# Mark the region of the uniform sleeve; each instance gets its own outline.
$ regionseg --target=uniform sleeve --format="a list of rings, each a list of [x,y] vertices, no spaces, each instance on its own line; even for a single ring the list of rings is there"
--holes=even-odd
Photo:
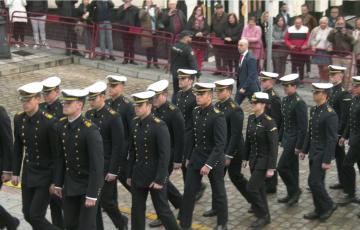
[[[213,126],[213,132],[214,136],[213,138],[214,142],[214,146],[205,164],[213,168],[215,167],[221,157],[224,153],[227,131],[226,123],[224,115],[220,115],[215,118]]]
[[[56,127],[56,131],[58,143],[59,148],[58,149],[57,160],[56,158],[55,165],[55,179],[54,183],[56,187],[58,187],[62,188],[63,186],[64,181],[65,163],[64,153],[61,144],[61,137],[62,131],[60,127],[61,125],[59,122]]]
[[[243,123],[244,116],[242,110],[239,108],[233,112],[230,118],[231,134],[228,146],[227,147],[225,153],[226,156],[232,158],[234,157],[236,153],[239,155],[243,147],[243,139],[242,135]]]
[[[109,173],[116,175],[118,174],[119,170],[120,160],[125,157],[121,157],[126,153],[124,147],[124,129],[121,117],[118,114],[117,116],[113,118],[110,129],[111,135],[112,140],[111,141],[112,144],[110,165],[108,174]]]
[[[134,141],[132,129],[129,134],[129,148],[128,150],[129,158],[127,170],[127,178],[132,178],[133,165],[134,165],[135,158],[134,145]],[[131,125],[132,126],[134,126],[133,122]]]
[[[18,176],[20,175],[21,167],[23,156],[23,148],[24,148],[23,144],[21,140],[20,126],[19,121],[20,123],[20,118],[17,116],[15,116],[14,121],[14,150],[12,166],[14,176]]]
[[[56,170],[57,166],[56,165],[57,161],[59,158],[60,150],[59,141],[57,133],[57,123],[56,123],[54,118],[48,122],[48,134],[50,145],[51,156],[53,165],[52,168],[53,174],[52,172],[53,179],[52,177],[52,182],[55,182],[56,180]]]
[[[12,170],[12,165],[11,167],[12,162],[13,148],[13,138],[11,126],[11,121],[6,111],[3,107],[0,107],[0,119],[1,117],[0,124],[0,132],[1,150],[3,161],[2,170],[5,172],[11,172]]]
[[[280,127],[282,123],[281,103],[281,99],[279,97],[275,96],[276,97],[272,97],[271,102],[271,109],[272,111],[271,116],[275,121],[279,132],[280,128]]]
[[[153,182],[163,185],[167,182],[168,178],[168,167],[170,159],[170,144],[171,146],[170,135],[167,127],[164,122],[158,126],[158,128],[156,132],[156,145],[158,149],[158,167],[156,171],[155,181]]]
[[[322,163],[330,164],[332,160],[335,156],[335,148],[337,143],[338,137],[338,119],[336,113],[331,113],[326,121],[326,129],[325,133],[326,137],[326,143],[323,156]]]
[[[174,134],[174,163],[181,163],[183,158],[184,152],[185,146],[184,148],[185,140],[185,122],[180,110],[176,110],[171,120],[172,125]]]
[[[313,114],[314,107],[313,106],[310,110],[310,121],[307,128],[307,131],[304,141],[302,148],[302,152],[306,154],[308,154],[310,147],[311,133],[310,128],[311,128],[310,126],[312,118],[312,114]]]
[[[297,122],[298,126],[297,135],[296,149],[301,149],[304,143],[305,136],[306,136],[308,120],[307,106],[305,102],[301,100],[301,101],[298,102],[295,108]]]
[[[126,114],[126,119],[128,126],[128,132],[130,135],[132,128],[132,122],[135,116],[135,113],[133,105],[130,103],[129,102],[128,107]]]
[[[275,121],[272,119],[273,120],[269,120],[269,122],[267,130],[267,140],[269,144],[269,158],[268,162],[267,169],[276,169],[277,160],[278,150],[278,132]]]
[[[249,117],[248,120],[247,128],[246,133],[245,141],[244,145],[244,149],[243,153],[242,160],[246,160],[247,162],[249,160],[250,152],[250,144],[249,129],[249,125],[251,121],[252,123],[251,117]]]
[[[343,134],[346,128],[347,124],[349,120],[350,109],[351,101],[351,96],[349,92],[345,92],[341,102],[340,105],[341,112],[341,116],[338,129],[339,129],[338,134],[341,135]]]
[[[97,198],[102,187],[104,180],[103,174],[104,160],[103,145],[102,138],[99,131],[93,126],[88,129],[88,133],[86,139],[86,143],[89,156],[89,181],[86,193],[86,197],[93,198]]]

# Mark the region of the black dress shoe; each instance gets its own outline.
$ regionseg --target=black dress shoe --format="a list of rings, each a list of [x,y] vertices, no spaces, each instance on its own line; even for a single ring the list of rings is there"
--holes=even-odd
[[[355,195],[353,194],[348,194],[346,195],[337,202],[337,204],[341,206],[345,206],[355,201],[356,201]]]
[[[300,196],[302,192],[300,189],[298,192],[297,192],[292,196],[291,197],[287,203],[287,205],[291,206],[297,203],[298,203]]]
[[[196,194],[195,201],[199,201],[202,197],[206,188],[206,185],[202,183],[201,186],[200,191]]]
[[[71,53],[76,56],[82,57],[85,56],[78,51],[76,50]]]
[[[134,61],[130,61],[130,64],[137,65],[139,64]]]
[[[149,223],[149,227],[154,228],[162,226],[162,223],[160,219],[156,219],[154,220]]]
[[[289,201],[291,197],[288,195],[282,198],[280,198],[278,199],[278,203],[287,203]]]
[[[68,56],[72,55],[71,54],[71,51],[70,50],[66,50],[66,51],[65,55]]]
[[[116,59],[115,57],[111,55],[110,57],[109,55],[109,59],[113,61],[117,60]]]
[[[253,228],[254,228],[258,229],[263,227],[269,224],[270,224],[271,221],[270,221],[269,217],[266,216],[266,217],[259,218],[252,223],[251,226]]]
[[[214,230],[227,230],[227,226],[225,225],[219,225],[215,227]]]
[[[333,205],[329,210],[324,213],[320,215],[319,219],[322,221],[324,221],[331,217],[331,216],[336,209],[337,209],[337,205],[335,204],[333,204]]]
[[[336,190],[343,189],[343,185],[342,185],[338,183],[339,184],[335,184],[328,187],[331,189]]]
[[[121,63],[124,64],[128,64],[128,60],[126,59]]]
[[[146,66],[147,69],[150,69],[151,64],[150,66],[149,62]]]
[[[223,73],[216,71],[218,72],[214,72],[213,75],[216,76],[221,75]]]
[[[266,191],[267,194],[273,194],[277,192],[277,191],[276,187],[272,188],[267,188]]]
[[[310,220],[314,220],[319,218],[320,216],[317,212],[313,211],[313,212],[308,213],[303,216],[304,219]]]
[[[10,230],[16,230],[20,224],[20,222],[18,218],[14,217],[13,216],[13,220],[11,225],[5,227],[8,227],[5,229]]]
[[[156,69],[160,69],[159,65],[158,64],[154,64],[154,66]]]
[[[99,59],[103,61],[107,59],[105,58],[107,57],[103,56]]]
[[[205,211],[203,214],[204,217],[212,217],[217,215],[217,211],[215,209],[212,209]]]

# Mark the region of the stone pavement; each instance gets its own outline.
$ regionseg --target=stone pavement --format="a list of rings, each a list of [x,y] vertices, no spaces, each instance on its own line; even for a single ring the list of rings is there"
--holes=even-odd
[[[94,81],[103,79],[105,75],[115,72],[115,73],[128,72],[127,76],[132,76],[127,84],[127,95],[145,89],[147,85],[155,80],[162,78],[169,78],[169,74],[164,74],[164,71],[147,70],[144,65],[136,66],[123,66],[117,63],[111,65],[107,62],[95,61],[91,63],[83,59],[79,60],[75,58],[71,61],[76,64],[41,69],[33,71],[0,76],[0,92],[2,96],[1,104],[6,107],[12,118],[21,107],[17,98],[16,89],[23,84],[34,81],[39,81],[50,75],[57,75],[61,77],[63,81],[62,87],[84,87],[94,82]],[[359,229],[358,224],[359,221],[356,215],[359,210],[358,205],[352,204],[344,208],[339,208],[331,218],[327,222],[323,223],[316,221],[307,221],[302,218],[303,214],[313,210],[311,195],[306,189],[307,185],[308,165],[308,161],[302,161],[300,169],[301,186],[303,191],[299,204],[289,208],[276,202],[277,198],[285,195],[286,192],[283,184],[279,178],[278,194],[268,196],[272,218],[272,224],[267,229]],[[226,183],[229,205],[229,229],[246,229],[254,219],[253,215],[246,213],[249,206],[231,183],[226,175]],[[30,229],[30,226],[23,220],[23,216],[21,212],[21,199],[19,190],[5,187],[3,192],[0,192],[0,202],[13,214],[22,219],[20,230]],[[197,203],[194,214],[194,229],[212,229],[216,224],[216,218],[206,218],[202,217],[202,213],[211,206],[211,190],[209,185],[204,197]],[[131,202],[131,198],[124,188],[119,185],[119,207],[128,214]],[[183,191],[183,184],[180,172],[174,172],[170,179]],[[337,182],[335,167],[332,167],[326,179],[328,185]],[[300,94],[311,104],[311,94],[310,87],[300,88]],[[105,229],[115,229],[110,220],[105,215]],[[339,191],[329,191],[331,196],[336,200],[342,195]],[[202,82],[219,79],[212,76],[204,74]],[[243,106],[246,116],[246,118],[250,111],[248,102],[245,102]],[[149,196],[148,209],[148,213],[154,213],[154,211]],[[100,65],[107,66],[114,69],[108,71],[104,70]],[[249,170],[245,169],[245,175],[249,177]],[[0,71],[3,68],[0,62]],[[207,177],[203,180],[208,183]],[[153,214],[148,216],[153,219]],[[177,210],[173,211],[177,216]]]

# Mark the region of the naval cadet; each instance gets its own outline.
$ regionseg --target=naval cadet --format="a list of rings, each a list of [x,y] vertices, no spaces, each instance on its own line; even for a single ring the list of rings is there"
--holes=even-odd
[[[285,197],[278,199],[278,203],[285,203],[290,206],[294,205],[299,200],[301,193],[299,181],[299,161],[298,154],[302,147],[306,133],[308,119],[307,106],[304,100],[299,95],[297,92],[297,88],[300,83],[298,74],[291,74],[280,78],[286,96],[283,98],[281,108],[282,110],[283,124],[280,131],[280,140],[283,148],[283,152],[279,160],[277,169],[280,176],[286,186],[287,194]]]
[[[122,121],[124,129],[124,142],[123,146],[125,153],[120,160],[120,171],[118,175],[118,179],[125,188],[130,192],[130,187],[126,184],[128,157],[128,145],[129,137],[131,130],[131,124],[133,119],[135,115],[134,108],[131,102],[124,94],[125,89],[125,85],[127,81],[127,77],[123,76],[115,75],[108,75],[106,78],[108,86],[108,94],[111,98],[106,100],[106,104],[115,111],[121,115]]]
[[[168,170],[170,159],[171,143],[169,131],[165,123],[151,113],[152,107],[151,101],[155,95],[155,91],[147,91],[138,93],[132,95],[135,106],[136,116],[133,121],[132,130],[130,137],[128,177],[127,182],[131,187],[132,194],[131,223],[133,230],[145,230],[145,224],[146,202],[148,194],[150,193],[154,207],[159,218],[165,229],[172,230],[180,230],[175,218],[169,207],[167,196]]]
[[[89,92],[88,99],[91,109],[86,112],[85,117],[95,123],[95,124],[99,129],[102,138],[104,150],[104,175],[105,181],[100,195],[97,225],[97,229],[104,229],[104,226],[102,216],[102,208],[108,216],[109,216],[116,228],[121,230],[126,229],[128,220],[126,216],[122,215],[118,207],[117,179],[117,175],[120,170],[120,159],[125,158],[121,155],[126,154],[124,150],[124,130],[121,117],[117,112],[106,105],[105,101],[107,85],[104,81],[100,81],[93,84],[87,88]]]
[[[192,137],[194,140],[192,152],[187,160],[187,172],[183,197],[184,201],[181,208],[179,218],[182,229],[191,229],[192,219],[195,203],[195,196],[200,189],[201,181],[203,176],[208,176],[209,178],[213,194],[213,198],[217,213],[217,224],[216,229],[220,230],[227,229],[228,213],[227,195],[226,194],[224,178],[225,156],[224,152],[226,143],[226,139],[227,129],[224,114],[212,105],[213,93],[215,86],[213,83],[195,83],[194,88],[196,95],[196,101],[198,106],[193,110],[193,130]]]
[[[172,47],[171,49],[170,70],[172,75],[173,85],[173,91],[174,91],[172,100],[175,104],[175,96],[176,94],[179,90],[179,84],[177,76],[177,71],[182,68],[186,69],[190,69],[197,70],[197,63],[196,59],[192,50],[191,44],[193,33],[190,31],[184,30],[178,35],[179,37],[179,42],[175,43]],[[196,73],[196,79],[198,80],[200,73]]]
[[[215,108],[224,113],[226,121],[227,127],[227,131],[225,153],[225,170],[228,171],[230,179],[236,188],[242,195],[248,203],[251,203],[247,193],[246,188],[247,181],[241,171],[242,169],[242,158],[244,143],[244,139],[242,134],[243,126],[244,114],[241,108],[231,97],[232,92],[235,81],[232,79],[225,79],[214,82],[215,86],[215,90],[217,93],[217,97],[219,101],[215,103]],[[211,209],[203,213],[203,216],[208,217],[217,215],[214,201]],[[212,193],[213,197],[216,194]]]
[[[55,75],[51,77],[47,78],[41,82],[43,85],[42,95],[43,95],[44,102],[40,103],[40,109],[54,116],[55,120],[57,121],[63,116],[63,112],[62,105],[59,99],[60,93],[60,89],[61,79]],[[52,223],[58,227],[63,229],[63,218],[62,203],[61,199],[57,196],[51,193],[50,203],[50,207]]]
[[[300,157],[303,161],[307,153],[308,154],[310,171],[308,178],[308,183],[312,196],[315,210],[309,213],[304,215],[304,218],[311,220],[317,219],[324,221],[329,218],[336,209],[337,205],[332,200],[326,190],[325,183],[325,179],[326,171],[331,168],[331,162],[334,158],[335,152],[335,145],[337,144],[338,120],[337,114],[327,102],[330,95],[333,84],[329,83],[313,83],[313,100],[317,104],[310,109],[310,117],[308,130]]]
[[[279,76],[279,74],[275,73],[262,71],[259,76],[260,80],[261,87],[263,91],[263,92],[268,93],[269,97],[270,103],[268,103],[265,110],[267,115],[268,115],[275,120],[278,130],[281,130],[282,120],[281,103],[281,99],[279,95],[274,89],[274,87],[273,87]],[[278,180],[277,177],[277,171],[275,171],[274,177],[266,178],[266,189],[267,193],[276,193],[277,189]]]
[[[192,69],[177,69],[177,75],[179,82],[179,86],[180,90],[178,92],[175,96],[175,104],[180,110],[184,118],[185,124],[185,136],[184,153],[182,167],[183,178],[184,184],[186,177],[186,166],[185,168],[186,159],[191,155],[193,139],[191,135],[193,128],[193,111],[196,106],[196,98],[192,86],[197,75],[197,71]],[[196,201],[200,200],[202,197],[206,188],[206,184],[203,182],[201,182],[201,187],[200,191],[196,194]]]
[[[347,153],[343,162],[343,166],[344,178],[346,178],[343,185],[344,187],[344,191],[347,196],[337,204],[343,205],[353,201],[356,201],[355,197],[356,191],[356,176],[354,167],[354,163],[358,162],[360,159],[360,154],[359,150],[360,146],[360,76],[351,77],[353,81],[352,92],[354,96],[352,99],[349,111],[349,119],[342,135],[338,143],[343,146],[346,140],[350,140],[348,141],[349,149]]]
[[[248,161],[249,163],[251,175],[246,187],[249,199],[254,213],[257,219],[250,226],[257,229],[265,226],[269,224],[271,220],[267,199],[265,179],[274,176],[276,168],[278,149],[278,132],[275,121],[265,113],[266,104],[270,102],[268,94],[263,92],[257,92],[252,95],[251,101],[253,113],[249,117],[247,126],[243,160],[246,167]]]
[[[49,189],[54,180],[55,163],[57,158],[57,141],[55,123],[55,119],[51,114],[41,111],[39,107],[43,85],[39,82],[33,82],[20,87],[18,90],[23,109],[23,111],[15,115],[14,120],[14,146],[13,163],[12,167],[13,171],[13,175],[11,181],[14,186],[18,185],[20,181],[19,177],[21,172],[22,210],[26,221],[31,225],[33,229],[59,229],[50,223],[45,217],[50,198],[50,194]]]
[[[62,89],[63,111],[65,117],[61,118],[58,124],[58,134],[60,150],[59,157],[57,162],[54,193],[63,199],[64,223],[65,229],[72,230],[96,230],[96,220],[98,200],[104,180],[104,159],[102,138],[97,126],[89,120],[83,117],[82,112],[88,91],[83,89]]]
[[[329,65],[329,77],[330,81],[334,86],[331,94],[328,101],[329,104],[334,110],[337,114],[339,123],[338,126],[338,134],[339,140],[343,134],[343,133],[348,122],[349,116],[349,112],[351,100],[351,95],[342,85],[343,80],[346,69],[346,67],[331,65]],[[335,148],[335,158],[338,180],[338,184],[330,185],[330,189],[343,189],[343,185],[346,177],[344,177],[343,172],[343,162],[345,158],[345,146],[338,143]],[[346,194],[343,200],[344,205],[351,202],[354,198],[356,194]]]
[[[185,125],[184,119],[182,114],[178,107],[173,104],[167,100],[168,94],[168,88],[169,82],[166,80],[160,80],[148,86],[147,90],[155,92],[155,96],[152,100],[153,110],[153,115],[158,118],[165,122],[170,134],[171,147],[170,154],[170,158],[168,170],[169,170],[169,178],[175,168],[175,170],[180,169],[182,164],[184,151]],[[182,201],[182,195],[173,183],[169,179],[167,182],[167,192],[168,198],[170,202],[176,209],[180,209]],[[150,227],[157,227],[161,225],[159,218],[150,223]]]

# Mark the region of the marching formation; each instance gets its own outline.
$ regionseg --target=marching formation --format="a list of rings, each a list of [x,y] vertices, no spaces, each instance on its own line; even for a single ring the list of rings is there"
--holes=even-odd
[[[280,77],[277,73],[261,72],[259,78],[262,90],[248,95],[253,112],[246,118],[242,109],[232,97],[235,83],[232,78],[211,82],[198,82],[196,69],[177,69],[179,91],[170,99],[167,80],[160,80],[148,86],[145,91],[132,94],[129,100],[124,95],[127,80],[125,76],[110,75],[84,89],[60,89],[61,79],[55,76],[40,82],[32,82],[17,89],[23,110],[15,115],[13,136],[11,130],[10,119],[4,108],[0,108],[0,121],[2,182],[10,181],[14,186],[21,183],[23,215],[34,230],[49,229],[87,230],[104,229],[102,218],[103,211],[109,216],[116,229],[128,229],[128,218],[119,211],[118,204],[117,180],[131,193],[131,228],[135,230],[145,230],[146,199],[150,194],[158,219],[150,223],[151,228],[163,225],[168,230],[191,230],[194,208],[207,186],[201,182],[204,175],[209,178],[212,195],[212,208],[204,213],[205,217],[217,216],[217,224],[214,229],[221,230],[227,229],[228,215],[228,203],[224,177],[228,173],[230,180],[248,204],[248,212],[253,213],[257,219],[249,227],[258,229],[272,223],[266,194],[277,192],[277,174],[286,185],[287,195],[277,200],[291,207],[298,202],[302,192],[299,182],[299,160],[309,159],[309,170],[308,185],[313,198],[314,210],[304,215],[305,219],[326,221],[337,208],[356,201],[354,164],[360,161],[360,156],[357,151],[360,140],[360,76],[353,77],[353,96],[340,85],[346,68],[330,65],[330,83],[312,83],[315,106],[308,111],[306,103],[297,92],[300,81],[298,73]],[[325,175],[335,158],[340,184],[332,185],[330,189],[344,189],[344,197],[336,203],[327,193],[324,182]],[[0,206],[0,224],[7,229],[16,229],[20,222]],[[184,188],[183,195],[169,179],[173,170],[182,170]],[[272,87],[276,81],[280,81],[286,96],[281,99]],[[245,167],[250,167],[250,177],[246,178],[243,173]],[[50,205],[52,224],[45,216]],[[243,120],[247,119],[246,133],[243,137]],[[346,156],[344,146],[347,139],[350,147]],[[87,112],[82,111],[87,100],[90,108]],[[284,147],[278,161],[278,145]],[[173,215],[169,203],[178,211],[178,215]],[[40,104],[42,95],[45,102]],[[215,93],[218,101],[214,102]]]

